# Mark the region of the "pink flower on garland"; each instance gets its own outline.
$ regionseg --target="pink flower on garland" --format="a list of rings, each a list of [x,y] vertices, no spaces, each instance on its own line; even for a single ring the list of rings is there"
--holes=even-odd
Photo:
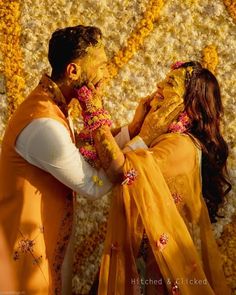
[[[79,101],[85,102],[91,99],[92,97],[92,90],[91,90],[85,86],[80,87],[82,88],[76,89],[77,97]]]
[[[97,155],[96,151],[89,150],[84,147],[81,147],[79,150],[80,152],[83,156],[85,158],[88,160],[90,160],[94,161],[98,159],[98,155]]]
[[[169,132],[178,133],[183,133],[187,131],[191,126],[191,122],[190,119],[185,111],[179,115],[178,120],[171,123],[168,129]]]

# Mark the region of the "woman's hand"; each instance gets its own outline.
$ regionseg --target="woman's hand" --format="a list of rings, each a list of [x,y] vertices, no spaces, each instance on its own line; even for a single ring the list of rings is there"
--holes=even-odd
[[[173,97],[167,101],[165,101],[161,107],[156,110],[153,107],[146,116],[141,128],[139,135],[144,141],[149,147],[150,145],[154,139],[168,131],[168,128],[172,121],[174,121],[178,116],[184,109],[184,107],[183,100],[177,97]]]
[[[86,85],[85,85],[78,89],[76,89],[77,97],[78,100],[83,111],[87,112],[91,112],[103,108],[103,103],[102,99],[103,95],[103,81],[100,81],[96,86],[92,83],[91,82]]]

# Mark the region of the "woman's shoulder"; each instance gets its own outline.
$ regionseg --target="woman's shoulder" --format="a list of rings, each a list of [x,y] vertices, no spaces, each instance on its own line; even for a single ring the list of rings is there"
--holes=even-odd
[[[194,137],[188,134],[172,133],[167,133],[159,137],[155,144],[151,149],[155,154],[156,158],[160,161],[164,173],[168,176],[176,177],[177,175],[181,175],[190,173],[195,168],[198,163],[200,149],[198,148],[198,144]]]
[[[165,133],[157,138],[152,144],[151,147],[153,147],[157,145],[163,144],[172,146],[176,148],[181,148],[185,147],[191,150],[194,149],[201,149],[201,145],[199,141],[191,134],[185,133]]]

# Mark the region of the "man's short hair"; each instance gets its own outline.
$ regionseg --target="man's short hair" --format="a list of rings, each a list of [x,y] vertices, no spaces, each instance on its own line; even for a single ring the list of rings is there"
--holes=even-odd
[[[57,80],[63,76],[66,68],[68,64],[77,58],[82,58],[86,53],[86,49],[90,46],[95,46],[102,37],[102,33],[100,29],[96,27],[77,25],[79,26],[69,27],[57,30],[53,33],[49,42],[48,59],[52,68],[52,79]]]

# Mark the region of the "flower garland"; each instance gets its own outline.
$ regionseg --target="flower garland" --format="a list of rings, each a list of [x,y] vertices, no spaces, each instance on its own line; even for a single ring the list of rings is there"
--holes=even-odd
[[[234,21],[235,23],[236,21],[236,0],[225,0],[223,1],[226,8],[229,14],[232,18]]]
[[[187,111],[183,111],[179,116],[177,120],[173,121],[170,125],[168,129],[168,132],[173,133],[184,133],[188,131],[191,126],[191,122],[186,112]]]
[[[219,62],[218,55],[217,51],[216,46],[212,45],[207,45],[202,51],[202,66],[208,69],[213,73],[217,72],[216,71],[217,66]]]
[[[21,49],[20,41],[21,31],[21,27],[19,23],[20,13],[21,11],[20,0],[7,1],[0,0],[0,29],[2,33],[1,47],[4,63],[4,72],[6,79],[6,86],[8,97],[8,117],[10,117],[19,104],[23,101],[23,96],[22,94],[25,86],[25,82],[23,76],[22,56]]]
[[[111,60],[108,64],[108,68],[110,73],[110,79],[114,78],[117,74],[119,69],[123,67],[133,56],[141,46],[143,43],[145,38],[152,32],[153,28],[153,23],[158,19],[160,11],[164,4],[163,0],[150,0],[145,11],[144,16],[136,26],[134,30],[131,34],[127,41],[127,45],[120,49]],[[70,104],[71,111],[71,115],[74,122],[80,114],[80,109],[76,100],[72,100]]]
[[[143,43],[145,38],[152,32],[154,27],[153,23],[158,19],[160,11],[164,5],[163,0],[150,0],[145,11],[144,16],[136,26],[134,30],[131,34],[127,41],[127,45],[120,49],[115,55],[108,65],[110,74],[112,78],[117,75],[119,69],[123,67],[133,56],[141,46]]]

